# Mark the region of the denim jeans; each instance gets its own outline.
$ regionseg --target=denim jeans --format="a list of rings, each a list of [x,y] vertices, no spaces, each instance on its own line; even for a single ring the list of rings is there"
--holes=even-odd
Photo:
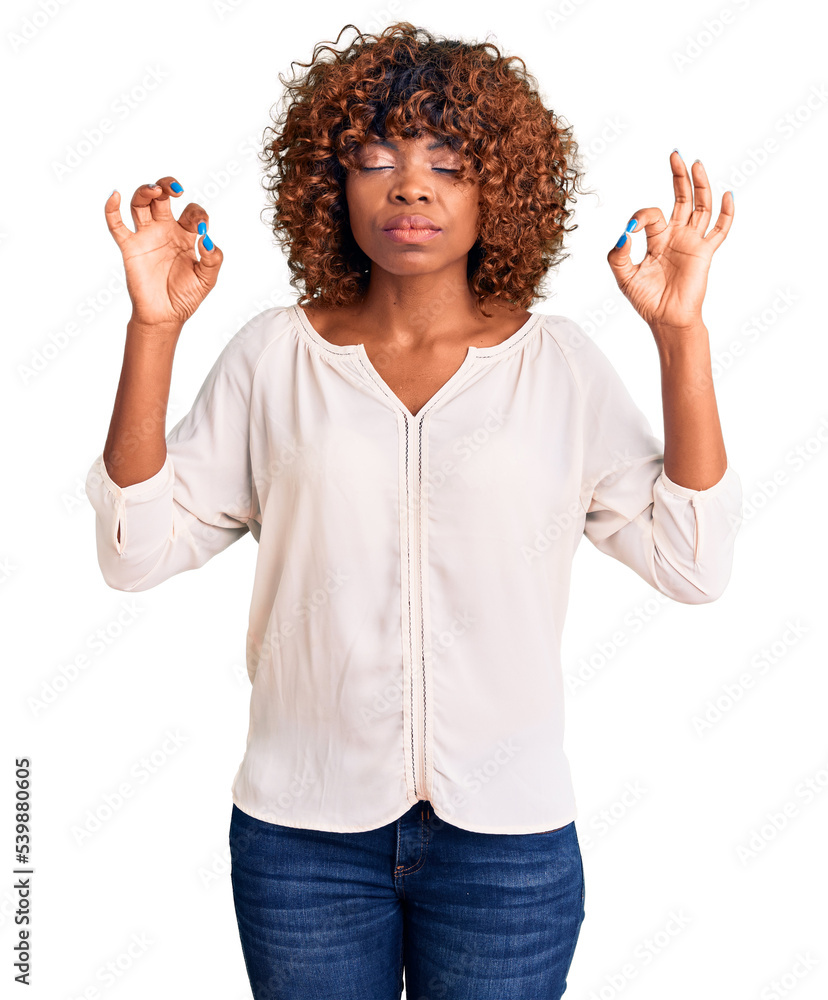
[[[541,834],[489,834],[466,831],[436,817],[430,803],[422,799],[397,820],[369,832],[341,833],[292,828],[255,819],[233,805],[229,834],[233,899],[245,963],[254,1000],[400,1000],[405,972],[405,1000],[558,1000],[562,995],[585,913],[582,857],[574,823]]]

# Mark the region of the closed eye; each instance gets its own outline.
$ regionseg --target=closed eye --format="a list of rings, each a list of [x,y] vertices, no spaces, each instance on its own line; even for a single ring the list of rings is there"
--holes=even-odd
[[[373,167],[363,166],[362,169],[370,171],[388,169],[394,169],[390,164],[386,166],[379,166]],[[459,172],[459,168],[431,168],[437,172],[445,172],[454,173]]]

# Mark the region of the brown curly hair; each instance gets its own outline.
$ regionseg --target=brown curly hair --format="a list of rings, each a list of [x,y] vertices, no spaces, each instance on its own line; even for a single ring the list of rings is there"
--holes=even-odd
[[[364,35],[351,23],[341,29],[354,28],[358,37],[340,51],[322,42],[315,47],[310,63],[290,63],[307,68],[307,73],[278,81],[287,88],[282,100],[283,110],[264,131],[265,188],[272,208],[275,243],[287,248],[292,287],[305,289],[299,300],[336,308],[360,302],[369,286],[371,261],[352,237],[345,191],[346,172],[357,167],[356,149],[374,139],[416,137],[428,132],[447,139],[464,162],[457,181],[466,177],[471,163],[480,181],[479,235],[468,256],[468,283],[480,309],[485,301],[494,299],[526,308],[541,296],[540,285],[548,270],[564,259],[563,237],[578,226],[566,227],[582,170],[571,126],[563,127],[559,118],[542,103],[536,80],[519,57],[506,58],[493,43],[472,43],[442,38],[404,21],[387,26],[380,35]]]

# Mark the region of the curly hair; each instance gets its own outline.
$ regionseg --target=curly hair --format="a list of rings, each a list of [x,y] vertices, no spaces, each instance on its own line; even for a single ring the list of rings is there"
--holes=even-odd
[[[526,308],[541,296],[541,283],[548,270],[565,258],[563,236],[578,226],[566,227],[582,170],[573,130],[542,103],[536,80],[519,57],[506,58],[492,42],[472,43],[442,38],[404,21],[387,26],[380,35],[364,35],[351,23],[341,29],[354,28],[358,37],[340,50],[319,42],[309,63],[292,62],[308,72],[278,81],[286,88],[282,111],[264,131],[265,186],[276,243],[287,249],[291,285],[303,293],[299,300],[336,308],[360,302],[369,286],[371,261],[353,239],[344,187],[347,171],[357,168],[357,149],[375,139],[418,137],[426,132],[447,139],[464,163],[457,180],[467,177],[469,164],[477,171],[480,187],[478,239],[469,252],[467,271],[470,289],[481,311],[485,301],[496,300]]]

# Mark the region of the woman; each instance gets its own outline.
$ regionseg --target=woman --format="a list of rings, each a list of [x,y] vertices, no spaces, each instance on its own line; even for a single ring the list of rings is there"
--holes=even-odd
[[[286,111],[266,145],[276,236],[287,247],[298,303],[265,310],[245,324],[219,355],[188,414],[163,437],[173,355],[183,325],[215,284],[224,256],[206,234],[208,215],[193,202],[174,220],[169,201],[183,190],[172,176],[138,188],[130,204],[136,232],[124,227],[115,191],[106,203],[107,224],[123,255],[133,309],[109,436],[86,481],[97,516],[98,559],[106,582],[119,590],[143,590],[204,563],[250,530],[259,546],[246,644],[252,689],[249,740],[232,788],[232,886],[244,958],[255,997],[392,998],[425,998],[560,998],[585,913],[583,870],[568,763],[563,750],[563,694],[560,647],[572,557],[582,534],[668,597],[688,604],[713,601],[727,585],[741,504],[741,482],[726,462],[701,311],[709,262],[733,221],[730,194],[710,234],[711,193],[703,167],[671,154],[676,202],[668,223],[657,208],[639,209],[607,258],[619,285],[654,336],[661,362],[666,442],[663,448],[602,351],[568,318],[528,311],[549,268],[559,261],[579,173],[574,138],[540,100],[533,79],[491,45],[445,40],[404,21],[338,50],[323,45],[288,88]],[[629,261],[631,230],[646,232],[648,254],[639,266]]]

